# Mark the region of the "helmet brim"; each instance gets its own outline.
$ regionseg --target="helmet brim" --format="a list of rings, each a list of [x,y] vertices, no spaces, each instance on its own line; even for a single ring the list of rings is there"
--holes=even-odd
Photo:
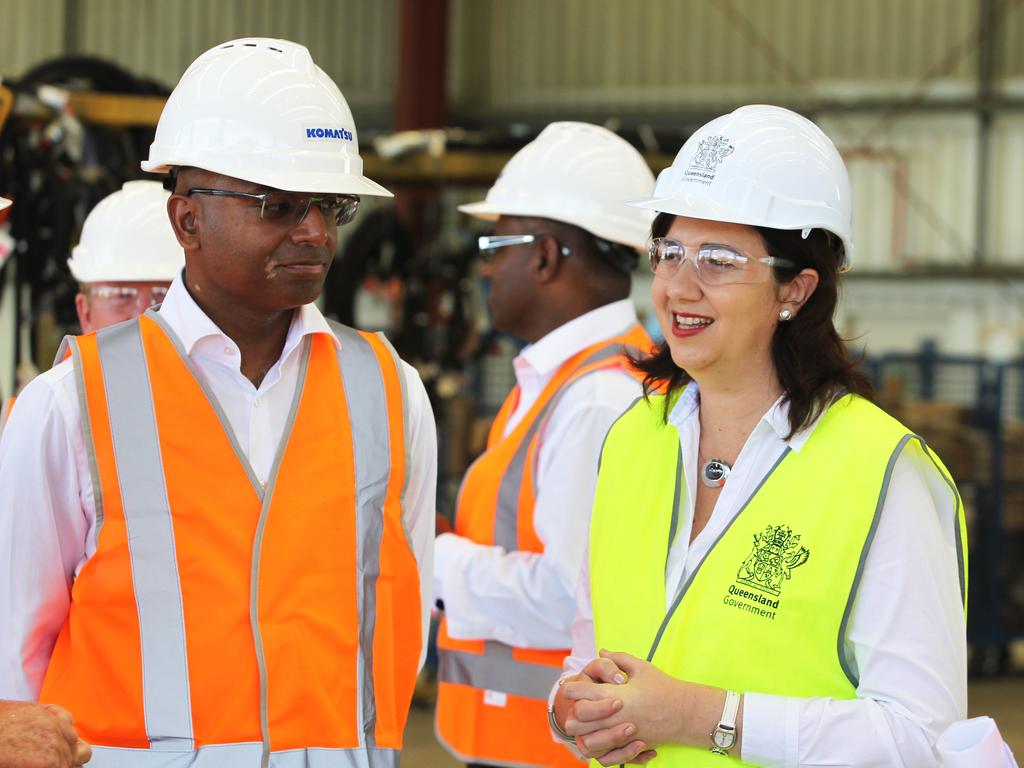
[[[823,229],[833,233],[843,242],[844,248],[843,258],[840,267],[842,271],[848,271],[853,251],[853,243],[847,238],[838,233],[832,223],[822,221],[794,223],[790,227],[778,221],[763,220],[739,213],[731,207],[720,205],[703,197],[686,195],[681,196],[640,198],[625,201],[625,205],[673,215],[750,226],[755,226],[786,230]]]
[[[502,211],[498,209],[495,205],[485,200],[486,201],[479,201],[458,206],[458,211],[483,220],[492,221],[496,220],[502,215]]]
[[[329,194],[347,194],[386,197],[394,197],[393,193],[381,185],[364,176],[323,172],[319,173],[302,172],[286,173],[276,172],[265,176],[257,171],[251,172],[234,169],[204,168],[198,165],[193,166],[205,170],[284,191]],[[141,165],[143,171],[160,174],[169,174],[174,164],[143,161]]]

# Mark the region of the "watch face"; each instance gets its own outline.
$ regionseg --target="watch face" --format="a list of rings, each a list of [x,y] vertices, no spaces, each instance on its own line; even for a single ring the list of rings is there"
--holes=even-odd
[[[736,733],[719,728],[712,733],[712,740],[717,747],[724,750],[730,749],[734,745],[736,738],[735,734]]]

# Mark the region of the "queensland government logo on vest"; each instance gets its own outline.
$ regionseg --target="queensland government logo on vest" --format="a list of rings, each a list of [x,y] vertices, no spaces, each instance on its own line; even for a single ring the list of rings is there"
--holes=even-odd
[[[807,562],[811,552],[800,544],[801,536],[792,532],[790,527],[783,525],[769,525],[760,533],[754,533],[752,551],[739,567],[735,583],[730,585],[723,601],[726,605],[773,620],[780,604],[783,582],[791,579],[793,570]]]
[[[726,136],[711,136],[701,140],[696,151],[683,175],[686,181],[691,181],[709,186],[714,179],[720,164],[735,151]]]

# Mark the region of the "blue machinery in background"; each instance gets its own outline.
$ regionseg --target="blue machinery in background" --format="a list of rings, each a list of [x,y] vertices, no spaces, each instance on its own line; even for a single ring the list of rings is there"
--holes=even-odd
[[[950,402],[963,407],[966,421],[961,426],[964,440],[973,439],[984,450],[971,476],[958,477],[954,468],[950,467],[969,507],[973,509],[973,520],[969,526],[970,540],[968,633],[973,649],[971,671],[975,674],[997,674],[1004,671],[1009,661],[1008,642],[1024,637],[1024,445],[1016,445],[1016,440],[1024,443],[1024,429],[1006,430],[1011,423],[1024,423],[1024,358],[999,363],[985,358],[942,354],[934,342],[925,342],[918,353],[888,354],[867,359],[864,364],[880,391],[886,390],[886,382],[894,377],[901,383],[903,399],[909,403]],[[909,427],[927,433],[920,425],[910,423]],[[1008,434],[1015,443],[1007,445]]]

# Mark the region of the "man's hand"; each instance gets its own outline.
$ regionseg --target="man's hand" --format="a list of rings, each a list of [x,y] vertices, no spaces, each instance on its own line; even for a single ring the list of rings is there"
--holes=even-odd
[[[91,756],[91,748],[77,736],[70,712],[58,706],[19,701],[0,701],[0,768],[77,768],[88,762]]]

